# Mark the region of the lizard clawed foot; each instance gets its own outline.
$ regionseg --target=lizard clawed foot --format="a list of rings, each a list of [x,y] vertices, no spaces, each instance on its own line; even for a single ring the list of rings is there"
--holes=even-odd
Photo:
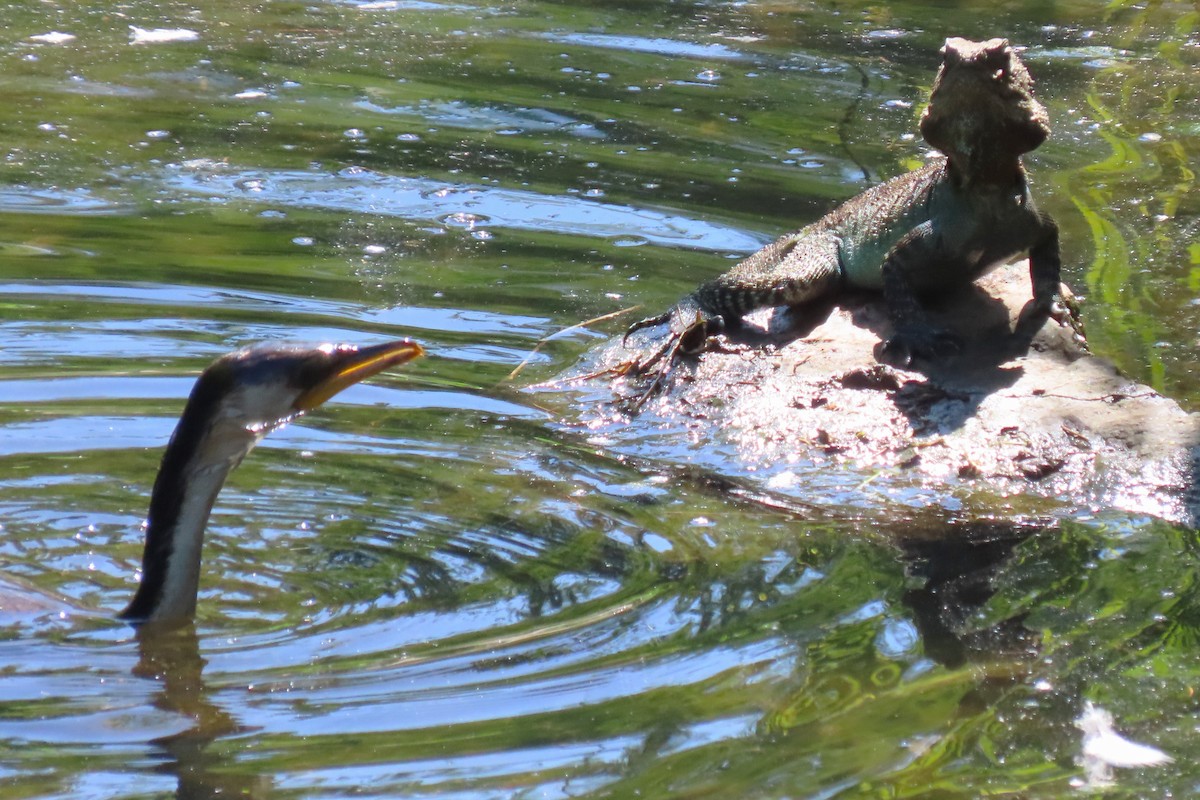
[[[1014,339],[1022,349],[1029,347],[1043,327],[1048,319],[1054,320],[1060,328],[1070,331],[1075,344],[1086,351],[1087,345],[1086,336],[1077,299],[1068,289],[1063,292],[1048,292],[1029,301],[1019,313],[1014,332]]]
[[[651,397],[661,390],[668,376],[678,359],[684,356],[696,355],[708,348],[710,339],[724,329],[722,316],[709,314],[691,300],[681,303],[664,314],[639,321],[630,326],[621,342],[627,346],[630,335],[639,330],[667,323],[670,327],[665,338],[622,366],[620,374],[638,377],[646,377],[647,381],[634,396],[622,399],[622,403],[630,412],[636,412]]]
[[[1086,338],[1079,305],[1076,297],[1068,291],[1064,294],[1054,293],[1042,298],[1036,298],[1028,302],[1018,316],[1017,331],[1027,331],[1030,338],[1047,318],[1052,319],[1061,326],[1071,330],[1080,344],[1086,346]]]
[[[918,358],[934,359],[952,356],[961,352],[963,345],[962,339],[957,335],[944,329],[924,327],[900,327],[882,346],[880,352],[880,361],[899,368],[908,368]]]

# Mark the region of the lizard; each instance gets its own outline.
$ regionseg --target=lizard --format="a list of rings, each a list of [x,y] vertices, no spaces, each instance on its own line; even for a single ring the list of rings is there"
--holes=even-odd
[[[1060,294],[1059,228],[1051,217],[1035,207],[1020,156],[1038,147],[1050,134],[1047,110],[1032,95],[1033,79],[1007,39],[995,38],[982,42],[950,37],[941,49],[942,61],[918,127],[925,141],[940,153],[924,166],[866,190],[806,227],[778,238],[715,279],[704,283],[664,313],[635,323],[625,332],[624,343],[635,331],[667,324],[667,337],[622,367],[624,374],[647,375],[658,368],[637,406],[657,389],[680,356],[700,354],[722,330],[739,326],[745,313],[768,306],[801,306],[852,289],[881,290],[895,331],[878,354],[882,360],[907,368],[918,358],[929,359],[956,353],[962,345],[955,335],[932,324],[918,299],[921,295],[965,285],[1021,253],[1029,254],[1033,299],[1022,315],[1050,315],[1062,322],[1067,316]]]

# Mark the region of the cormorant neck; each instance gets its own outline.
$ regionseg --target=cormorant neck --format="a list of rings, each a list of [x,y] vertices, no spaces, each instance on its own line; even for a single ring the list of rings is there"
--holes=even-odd
[[[225,387],[201,381],[196,385],[165,452],[152,492],[147,520],[141,582],[133,599],[120,617],[134,623],[192,618],[196,605],[204,531],[215,500],[227,476],[259,439],[259,435],[220,417],[220,400]]]

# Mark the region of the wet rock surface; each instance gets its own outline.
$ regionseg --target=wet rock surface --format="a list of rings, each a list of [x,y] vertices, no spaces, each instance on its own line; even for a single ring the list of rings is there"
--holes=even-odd
[[[621,410],[643,387],[636,379],[602,373],[653,343],[654,331],[639,332],[624,346],[619,338],[596,353],[593,360],[555,385],[575,388],[579,417],[568,424],[586,427],[593,442],[628,455],[688,465],[746,481],[764,492],[792,497],[838,513],[847,511],[919,514],[935,508],[960,519],[1087,517],[1112,509],[1192,523],[1199,503],[1192,489],[1200,434],[1200,420],[1167,398],[1120,375],[1108,361],[1090,354],[1078,331],[1052,320],[1030,323],[1019,315],[1030,298],[1027,261],[1000,268],[969,288],[931,304],[932,319],[962,337],[964,346],[958,354],[902,369],[879,362],[879,347],[892,331],[879,294],[847,295],[836,305],[800,310],[773,309],[751,317],[747,327],[718,338],[715,349],[676,364],[660,393],[647,399],[637,414]]]

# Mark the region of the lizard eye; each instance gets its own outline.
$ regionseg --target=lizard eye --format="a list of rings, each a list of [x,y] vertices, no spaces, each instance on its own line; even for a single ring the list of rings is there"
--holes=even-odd
[[[992,76],[993,80],[1002,81],[1006,78],[1006,70],[1003,68],[995,70]]]

